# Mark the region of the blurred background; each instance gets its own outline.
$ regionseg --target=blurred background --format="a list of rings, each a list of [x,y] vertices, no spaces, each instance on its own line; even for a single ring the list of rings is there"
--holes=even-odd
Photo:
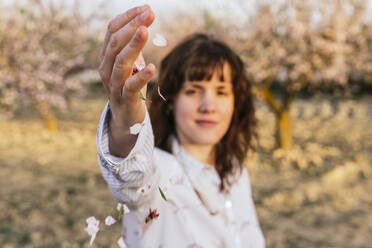
[[[372,0],[290,0],[170,1],[123,1],[1,0],[0,5],[0,247],[88,247],[90,238],[84,230],[87,217],[94,216],[103,221],[107,215],[117,216],[116,203],[101,176],[96,157],[95,134],[99,118],[106,101],[106,96],[98,75],[98,55],[109,19],[133,6],[149,3],[157,16],[144,52],[145,60],[158,66],[165,54],[187,35],[196,32],[208,33],[231,45],[246,63],[246,69],[254,88],[258,125],[257,151],[249,154],[247,160],[257,212],[268,247],[372,247],[372,127]],[[122,230],[119,224],[108,227],[101,223],[94,247],[115,247]],[[169,47],[155,47],[151,41],[157,32],[168,38]]]

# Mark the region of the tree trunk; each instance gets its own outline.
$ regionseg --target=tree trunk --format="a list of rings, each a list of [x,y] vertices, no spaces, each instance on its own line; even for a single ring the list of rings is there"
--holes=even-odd
[[[43,101],[36,104],[37,108],[38,111],[43,119],[46,129],[50,132],[55,132],[57,129],[57,121],[47,102]]]
[[[276,133],[275,135],[277,144],[279,148],[287,150],[291,148],[292,144],[292,136],[293,120],[291,114],[291,109],[292,103],[294,99],[294,93],[287,89],[285,91],[283,98],[282,104],[280,106],[269,90],[271,82],[271,78],[266,79],[264,85],[263,89],[259,89],[253,86],[252,91],[262,97],[272,110],[275,114],[276,118]]]
[[[294,94],[287,89],[286,89],[283,100],[283,103],[280,110],[277,115],[277,141],[279,145],[280,148],[286,150],[290,149],[292,145],[292,136],[293,120],[291,114],[291,108],[294,97]]]
[[[277,141],[279,145],[280,148],[287,150],[292,146],[292,134],[293,120],[290,111],[290,109],[283,109],[277,117]]]

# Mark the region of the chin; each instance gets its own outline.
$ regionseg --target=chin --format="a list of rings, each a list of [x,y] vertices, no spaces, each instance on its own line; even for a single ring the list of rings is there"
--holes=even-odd
[[[218,143],[222,139],[220,138],[219,138],[215,135],[210,135],[203,133],[205,134],[201,134],[196,137],[195,137],[194,141],[195,140],[197,144],[206,145],[214,145]]]

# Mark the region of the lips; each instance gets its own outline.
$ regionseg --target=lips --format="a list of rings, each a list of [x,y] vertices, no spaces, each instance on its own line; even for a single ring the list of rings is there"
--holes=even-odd
[[[198,120],[196,121],[197,125],[198,125],[202,127],[213,127],[217,125],[217,122],[216,122],[212,120]]]

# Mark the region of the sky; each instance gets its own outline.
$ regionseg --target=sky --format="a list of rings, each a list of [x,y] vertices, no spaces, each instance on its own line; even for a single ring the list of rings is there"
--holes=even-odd
[[[185,11],[197,15],[197,12],[204,8],[206,8],[218,16],[227,18],[232,16],[239,21],[244,22],[248,16],[254,12],[254,2],[259,1],[264,2],[268,2],[271,4],[284,2],[287,0],[207,0],[80,0],[81,9],[83,14],[87,14],[99,11],[107,13],[113,18],[118,14],[123,12],[132,7],[145,4],[149,4],[155,13],[155,16],[162,17],[168,17],[172,18],[176,15],[178,11]],[[15,2],[23,2],[30,3],[30,0],[0,0],[0,4],[11,4]],[[71,5],[75,0],[51,0],[57,2],[63,2]],[[367,0],[368,4],[368,9],[367,13],[372,13],[372,0]],[[103,8],[98,4],[104,2]],[[368,20],[372,21],[372,15],[370,15]],[[44,1],[51,1],[49,0],[41,0]]]
[[[247,15],[235,3],[238,1],[245,5],[245,10],[250,9],[249,4],[255,0],[240,0],[235,1],[217,0],[103,0],[80,0],[81,9],[83,14],[88,14],[92,12],[105,11],[110,15],[112,15],[112,18],[118,14],[123,12],[132,7],[146,4],[150,5],[155,13],[155,16],[168,16],[177,13],[177,11],[186,11],[192,13],[192,14],[196,12],[192,9],[197,9],[200,11],[203,7],[207,8],[217,15],[222,17],[226,15],[238,17],[240,16],[243,20]],[[0,0],[0,4],[10,5],[16,2],[30,3],[30,0]],[[55,2],[63,2],[71,6],[74,0],[51,0]],[[100,5],[103,1],[104,3],[103,9]],[[49,0],[41,0],[44,1],[51,1]]]

